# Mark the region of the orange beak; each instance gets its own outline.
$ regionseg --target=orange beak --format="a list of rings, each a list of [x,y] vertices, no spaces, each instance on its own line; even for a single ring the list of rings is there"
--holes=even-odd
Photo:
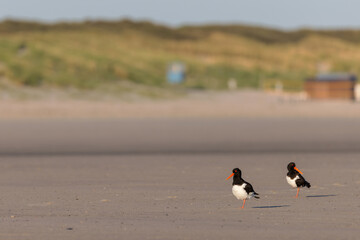
[[[225,180],[227,180],[234,176],[234,173],[233,173]]]
[[[296,167],[293,168],[296,170],[301,174],[304,174]]]

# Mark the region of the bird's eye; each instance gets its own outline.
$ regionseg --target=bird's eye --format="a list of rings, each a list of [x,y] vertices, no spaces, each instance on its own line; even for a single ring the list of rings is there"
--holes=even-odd
[[[237,170],[233,171],[236,172],[237,172]]]

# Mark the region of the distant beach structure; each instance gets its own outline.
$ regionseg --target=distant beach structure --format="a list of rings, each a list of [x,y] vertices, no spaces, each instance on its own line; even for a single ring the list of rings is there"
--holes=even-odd
[[[305,81],[304,88],[307,94],[310,99],[344,99],[355,100],[355,89],[357,78],[355,75],[347,73],[328,73],[326,74],[318,74],[317,76],[310,78]]]
[[[186,68],[185,64],[181,62],[173,62],[169,64],[167,71],[167,81],[172,84],[178,84],[182,83],[185,79],[186,75],[185,77]]]

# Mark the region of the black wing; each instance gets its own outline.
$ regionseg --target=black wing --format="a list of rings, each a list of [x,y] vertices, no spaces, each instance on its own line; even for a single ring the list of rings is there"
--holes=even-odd
[[[250,192],[254,192],[255,195],[257,195],[259,194],[255,192],[251,184],[247,182],[244,183],[246,183],[245,190],[249,195]]]
[[[309,188],[311,187],[310,183],[306,181],[304,177],[299,173],[298,175],[299,177],[300,178],[295,181],[297,186],[300,187],[305,187],[305,186]]]

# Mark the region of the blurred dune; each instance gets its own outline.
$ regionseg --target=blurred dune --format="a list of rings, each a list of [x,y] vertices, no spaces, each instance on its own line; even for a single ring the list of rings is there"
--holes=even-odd
[[[304,78],[316,73],[319,64],[324,64],[334,72],[351,72],[358,75],[360,71],[359,65],[360,57],[360,30],[311,30],[283,31],[260,27],[236,25],[226,25],[186,26],[178,28],[172,28],[147,22],[135,22],[127,20],[114,22],[100,21],[91,21],[76,23],[66,23],[46,24],[8,20],[0,23],[0,91],[15,91],[20,87],[30,87],[92,89],[104,88],[116,95],[120,95],[133,90],[135,87],[128,87],[129,83],[167,89],[165,72],[169,62],[176,60],[184,62],[187,67],[187,78],[183,87],[189,89],[226,89],[229,79],[234,79],[238,87],[263,88],[273,88],[279,80],[287,91],[301,91]]]

